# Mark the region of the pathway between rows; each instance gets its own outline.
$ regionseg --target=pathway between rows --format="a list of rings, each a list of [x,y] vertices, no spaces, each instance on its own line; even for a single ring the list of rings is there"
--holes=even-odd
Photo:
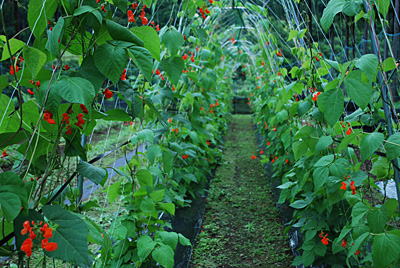
[[[290,267],[293,259],[289,244],[289,239],[283,235],[283,227],[270,190],[266,175],[260,161],[259,151],[257,148],[253,130],[253,123],[250,115],[234,115],[231,120],[226,138],[222,164],[217,170],[215,179],[211,182],[207,201],[207,205],[201,232],[198,238],[192,257],[190,267],[205,267],[209,268],[216,267]],[[257,156],[256,160],[251,158],[252,153]]]

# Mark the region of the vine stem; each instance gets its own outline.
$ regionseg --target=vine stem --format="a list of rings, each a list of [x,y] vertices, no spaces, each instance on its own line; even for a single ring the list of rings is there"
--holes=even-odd
[[[43,102],[43,106],[40,113],[39,118],[34,128],[32,136],[29,141],[28,146],[20,164],[20,170],[21,170],[23,163],[27,157],[27,155],[33,141],[35,134],[36,133],[38,129],[43,115],[45,110],[45,105],[48,99],[50,91],[51,84],[53,80],[55,75],[55,71],[60,64],[61,63],[61,59],[67,50],[70,44],[74,37],[74,33],[76,28],[76,20],[75,22],[70,39],[66,45],[65,49],[60,54],[50,79],[45,97]],[[24,178],[27,176],[29,168],[31,162],[30,162],[24,176],[22,177]],[[21,115],[21,119],[22,121],[22,117]]]

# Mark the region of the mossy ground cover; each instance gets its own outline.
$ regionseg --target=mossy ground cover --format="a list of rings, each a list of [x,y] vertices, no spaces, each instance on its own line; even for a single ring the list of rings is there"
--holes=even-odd
[[[253,130],[252,119],[250,115],[233,115],[226,138],[225,150],[223,157],[223,164],[218,168],[215,179],[211,182],[202,229],[194,249],[190,267],[290,267],[293,260],[287,237],[283,235],[283,227],[269,187],[265,173],[258,157],[254,159],[250,158],[252,154],[257,155],[257,148]]]

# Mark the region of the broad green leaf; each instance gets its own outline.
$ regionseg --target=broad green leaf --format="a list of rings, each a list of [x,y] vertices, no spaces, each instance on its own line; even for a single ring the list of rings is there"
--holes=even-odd
[[[337,158],[329,167],[329,169],[330,175],[335,176],[338,178],[342,178],[345,175],[349,173],[349,161],[343,158]]]
[[[112,184],[109,188],[107,194],[111,205],[115,200],[121,193],[121,181],[117,181],[116,183]]]
[[[57,205],[47,205],[42,208],[44,216],[52,222],[58,224],[57,228],[53,232],[53,237],[49,239],[49,242],[54,242],[58,244],[57,250],[51,252],[47,251],[44,251],[47,256],[57,258],[65,261],[74,263],[80,266],[90,266],[87,240],[88,232],[85,222],[80,217],[65,209]]]
[[[145,105],[146,103],[147,107],[149,107],[151,111],[155,114],[161,124],[165,127],[167,127],[167,125],[162,118],[162,117],[159,110],[154,106],[153,102],[149,99],[144,99]]]
[[[314,187],[315,191],[318,191],[325,183],[326,182],[329,175],[329,169],[326,167],[319,167],[315,169],[313,173],[313,177]]]
[[[144,261],[149,255],[152,251],[156,245],[157,243],[153,241],[153,240],[150,236],[146,235],[144,235],[140,237],[137,242],[138,254],[140,260]]]
[[[378,71],[378,66],[379,62],[377,56],[374,54],[367,54],[362,56],[356,61],[356,62],[355,66],[360,69],[371,82],[375,81],[376,76]],[[351,75],[351,74],[352,73],[348,74]],[[361,79],[361,78],[362,77],[358,78]]]
[[[380,14],[381,13],[383,17],[383,19],[386,19],[386,16],[388,12],[390,5],[391,0],[375,0],[375,3],[377,8]]]
[[[346,91],[350,97],[355,103],[357,105],[362,109],[366,109],[365,108],[368,104],[372,96],[373,90],[371,82],[363,83],[362,80],[362,75],[361,71],[357,70],[353,71],[347,75],[344,81],[345,87],[346,87]]]
[[[328,60],[329,59],[325,59],[323,60],[336,70],[340,72],[341,72],[341,68],[340,64],[336,61]],[[337,82],[339,81],[336,79],[330,82],[336,81]]]
[[[160,237],[164,243],[171,247],[171,248],[175,250],[178,243],[178,234],[174,232],[160,231],[155,234],[159,236],[161,236]]]
[[[147,150],[147,156],[152,166],[154,163],[155,159],[161,152],[161,150],[159,146],[157,145],[150,145]]]
[[[148,172],[150,171],[144,169],[140,169],[136,174],[136,176],[138,179],[141,186],[141,187],[145,187],[147,185],[153,187],[153,178],[151,172]]]
[[[396,62],[394,58],[390,57],[388,58],[384,61],[382,65],[383,67],[383,71],[387,72],[395,69],[396,67]]]
[[[107,116],[103,118],[103,120],[108,121],[131,121],[131,118],[128,113],[127,113],[121,109],[114,109],[110,110],[105,113]]]
[[[184,68],[184,62],[182,58],[180,57],[176,57],[171,60],[171,58],[163,59],[161,62],[162,69],[165,70],[169,78],[174,85],[177,85],[182,74],[182,72]]]
[[[99,167],[96,167],[91,164],[84,161],[80,161],[77,168],[78,172],[83,176],[88,179],[97,184],[99,184],[106,178],[107,174],[107,170]]]
[[[174,29],[170,29],[165,33],[163,35],[161,41],[162,39],[162,42],[167,48],[170,52],[173,58],[175,56],[178,51],[184,43],[184,40],[182,34],[178,32],[178,31]],[[182,69],[181,72],[182,74]]]
[[[93,14],[100,24],[102,23],[102,17],[99,11],[99,10],[87,5],[83,5],[76,9],[75,8],[74,14],[72,15],[77,16],[87,13],[89,13]]]
[[[398,263],[400,257],[398,253],[400,252],[400,237],[394,234],[389,232],[390,233],[384,233],[377,235],[375,235],[373,240],[372,247],[372,258],[374,262],[374,267],[388,267],[392,263]]]
[[[155,203],[152,199],[148,198],[143,200],[140,202],[140,208],[143,212],[148,213],[156,213],[157,211],[155,209]]]
[[[365,217],[368,212],[369,211],[367,206],[364,203],[360,202],[353,207],[351,215],[352,215],[352,222],[351,226],[355,227],[356,226],[363,223],[365,219]]]
[[[363,138],[360,145],[361,157],[361,161],[363,162],[370,156],[379,148],[380,148],[384,140],[384,136],[383,134],[378,132],[374,132],[374,133],[369,134]]]
[[[326,7],[323,12],[323,14],[320,22],[323,29],[326,32],[332,24],[335,16],[339,13],[342,12],[344,4],[345,4],[346,0],[331,0]]]
[[[13,39],[9,39],[9,42],[11,51],[11,55],[13,55],[22,48],[24,47],[24,42],[15,38],[11,38]],[[8,46],[4,46],[3,49],[1,61],[3,61],[11,57],[8,49]],[[0,35],[0,40],[6,42],[6,39],[4,35]]]
[[[152,73],[153,63],[152,56],[149,51],[145,48],[139,47],[131,47],[128,51],[132,59],[135,64],[144,75],[147,81],[150,83],[152,82]]]
[[[308,112],[312,105],[312,103],[310,101],[306,100],[304,101],[299,103],[297,110],[299,115],[299,116],[303,116],[306,112]]]
[[[161,189],[163,190],[152,191],[154,192],[150,193],[150,197],[155,201],[153,202],[161,202],[163,200],[165,193],[165,189]]]
[[[151,143],[153,143],[154,137],[154,132],[150,129],[144,129],[134,135],[131,139],[132,144],[134,145],[138,143],[140,141],[147,141]]]
[[[197,36],[201,41],[202,42],[206,42],[207,40],[207,33],[204,29],[200,28],[193,28],[193,29],[195,32]]]
[[[64,21],[63,17],[60,17],[57,22],[52,31],[48,31],[48,40],[46,44],[46,48],[54,57],[58,57],[58,56],[60,52],[60,47],[61,43],[60,41],[62,38],[62,33],[64,25]]]
[[[289,41],[296,37],[298,33],[298,31],[296,30],[291,30],[290,34],[289,32],[289,36],[287,40],[288,41]]]
[[[173,165],[173,160],[174,160],[172,152],[171,152],[168,150],[163,150],[162,152],[162,156],[163,168],[166,173],[169,174],[172,169]]]
[[[132,32],[130,31],[125,27],[111,20],[107,20],[106,23],[108,31],[110,35],[114,40],[123,41],[135,44],[142,47],[144,46],[144,42],[139,38]]]
[[[348,1],[344,4],[343,9],[343,13],[348,16],[353,17],[360,13],[362,10],[362,2],[360,1]]]
[[[308,207],[308,202],[307,202],[304,200],[298,200],[289,205],[292,207],[296,209],[301,209],[306,207],[307,205]]]
[[[8,96],[4,94],[0,94],[0,133],[13,132],[14,132],[18,131],[20,123],[19,121],[20,121],[17,117],[17,116],[12,114],[15,110],[14,104],[13,103]],[[2,140],[0,144],[3,142]]]
[[[160,61],[160,39],[158,34],[152,27],[146,26],[142,26],[140,27],[133,27],[129,30],[132,32],[142,40],[143,40],[144,44],[144,48],[145,48],[151,53],[152,57],[158,61]]]
[[[315,148],[315,150],[316,154],[317,154],[328,147],[329,146],[333,143],[333,141],[331,136],[321,136]]]
[[[307,152],[308,151],[308,147],[306,143],[302,141],[297,141],[293,143],[292,148],[295,158],[296,161],[301,157],[305,155]]]
[[[85,148],[83,148],[80,135],[76,135],[78,133],[73,131],[73,135],[66,135],[65,138],[66,142],[64,152],[65,156],[71,157],[75,156],[79,156],[83,161],[87,161],[87,157]]]
[[[92,56],[86,56],[77,72],[71,74],[73,75],[70,76],[79,76],[86,79],[91,82],[94,88],[95,92],[98,92],[104,81],[105,77],[99,70],[96,66],[94,61],[94,57]]]
[[[9,85],[8,79],[7,79],[6,75],[1,75],[0,78],[0,90],[2,90]]]
[[[7,171],[0,173],[0,207],[6,218],[10,222],[16,218],[21,211],[21,207],[28,208],[28,194],[24,188],[24,184],[19,176],[15,172]]]
[[[400,135],[399,131],[388,138],[384,146],[384,147],[386,151],[386,157],[389,159],[387,160],[392,160],[397,158],[400,157]]]
[[[370,172],[371,174],[375,175],[377,180],[385,178],[387,178],[389,170],[389,162],[387,158],[379,156],[378,159],[373,162],[372,168]]]
[[[343,113],[344,109],[344,96],[343,92],[341,88],[336,88],[323,93],[318,96],[317,102],[320,109],[324,114],[324,116],[327,121],[329,125],[333,126],[338,120]]]
[[[351,257],[353,257],[356,251],[362,247],[369,237],[371,233],[367,232],[362,234],[354,241],[354,244],[350,249],[348,253],[348,258]]]
[[[58,0],[30,0],[28,7],[28,14],[27,16],[30,29],[33,34],[36,38],[40,38],[40,37],[44,32],[47,26],[47,19],[52,18],[58,6]]]
[[[90,111],[95,95],[95,91],[92,84],[87,80],[83,78],[78,77],[74,77],[62,76],[61,79],[56,82],[52,85],[52,89],[53,89],[65,100],[71,103],[75,103],[84,104]]]
[[[323,156],[322,158],[317,161],[317,163],[313,166],[316,167],[325,167],[331,164],[334,160],[334,155],[330,154],[330,155]]]
[[[99,71],[108,78],[116,85],[118,82],[127,62],[128,54],[123,47],[114,46],[109,44],[103,44],[97,48],[94,54],[94,62]]]
[[[161,245],[160,247],[156,247],[152,253],[152,256],[156,262],[157,262],[162,266],[168,268],[172,268],[174,265],[174,252],[172,248],[170,246],[166,245]]]
[[[0,192],[0,207],[1,211],[4,215],[7,221],[11,222],[13,220],[18,216],[21,210],[21,201],[18,195],[14,193],[10,192]]]
[[[192,246],[192,245],[189,239],[188,239],[183,235],[179,233],[178,235],[179,237],[179,243],[183,245],[184,246]]]
[[[25,61],[25,66],[31,73],[34,79],[36,76],[39,72],[47,60],[47,57],[45,53],[33,47],[25,46],[23,52],[23,57]]]
[[[166,210],[168,213],[174,216],[175,214],[175,207],[174,203],[159,203],[158,206],[159,207],[162,209]]]
[[[371,232],[376,233],[380,233],[384,232],[386,224],[388,220],[389,219],[387,213],[386,208],[387,207],[383,206],[380,208],[372,208],[368,213],[367,217],[368,223],[371,229]]]

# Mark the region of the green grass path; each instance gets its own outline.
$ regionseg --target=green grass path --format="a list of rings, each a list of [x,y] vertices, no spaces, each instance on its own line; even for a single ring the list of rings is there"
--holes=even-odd
[[[253,130],[252,119],[250,115],[233,115],[231,120],[225,143],[225,148],[223,156],[223,163],[217,170],[215,179],[211,182],[202,229],[194,249],[190,267],[289,267],[293,259],[289,247],[288,238],[283,235],[283,227],[270,190],[265,173],[260,161]],[[251,157],[252,153],[258,157],[254,161]]]

